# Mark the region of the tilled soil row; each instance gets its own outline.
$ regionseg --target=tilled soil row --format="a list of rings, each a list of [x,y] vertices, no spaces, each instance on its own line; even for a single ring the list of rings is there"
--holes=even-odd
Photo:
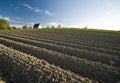
[[[110,54],[116,56],[116,55],[119,56],[120,54],[120,52],[116,50],[113,50],[109,49],[109,50],[105,48],[99,47],[90,46],[86,44],[78,44],[66,42],[60,41],[58,41],[47,39],[40,37],[39,38],[28,36],[24,36],[24,34],[19,35],[17,34],[6,34],[10,36],[10,35],[16,37],[28,39],[33,40],[40,41],[41,42],[42,41],[43,42],[55,44],[60,45],[68,46],[74,48],[83,49],[92,51],[101,52],[106,54]]]
[[[0,35],[0,37],[1,37],[13,40],[15,41],[24,43],[40,47],[45,48],[49,50],[52,50],[60,52],[65,54],[69,54],[68,55],[80,58],[84,58],[90,60],[104,63],[105,64],[112,65],[113,66],[120,67],[120,60],[118,56],[108,55],[110,54],[105,54],[97,52],[84,50],[85,49],[80,49],[72,48],[67,46],[59,45],[48,43],[38,41],[27,39],[21,38],[10,36],[4,35]],[[113,64],[110,62],[115,62]]]
[[[50,50],[45,49],[38,47],[33,46],[26,44],[18,42],[17,42],[10,40],[2,38],[0,38],[0,43],[1,43],[9,47],[11,47],[18,50],[23,52],[28,53],[35,56],[35,57],[43,59],[52,64],[54,64],[61,67],[62,68],[67,69],[65,70],[69,70],[80,75],[97,80],[101,82],[107,82],[112,83],[117,82],[120,78],[120,70],[119,68],[115,68],[115,67],[103,64],[98,62],[94,62],[84,59],[82,59],[74,57],[64,54]]]
[[[39,59],[37,59],[37,58],[20,52],[10,48],[6,47],[2,45],[0,45],[0,72],[1,70],[3,75],[6,79],[7,77],[7,82],[10,83],[99,83],[96,81],[94,81],[87,78],[82,77],[71,72],[69,72],[60,68],[50,64],[43,60]]]

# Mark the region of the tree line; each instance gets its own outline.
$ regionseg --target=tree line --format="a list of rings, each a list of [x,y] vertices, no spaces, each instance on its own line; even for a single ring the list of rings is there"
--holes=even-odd
[[[10,26],[10,25],[8,21],[4,19],[0,19],[0,30],[10,30],[17,29],[17,27],[15,26]],[[25,25],[21,27],[23,28],[21,29],[31,29],[33,27]]]
[[[3,19],[0,19],[0,30],[8,30],[21,29],[32,29],[34,27],[30,26],[24,25],[20,28],[18,28],[15,26],[10,26],[10,24],[7,20]],[[56,28],[55,26],[48,26],[45,28]],[[57,28],[60,28],[61,28],[61,24],[58,24]]]

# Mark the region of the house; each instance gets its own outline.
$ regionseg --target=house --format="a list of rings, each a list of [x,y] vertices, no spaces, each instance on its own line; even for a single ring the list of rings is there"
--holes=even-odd
[[[41,24],[39,23],[37,24],[36,24],[32,27],[35,29],[42,29],[43,28]]]

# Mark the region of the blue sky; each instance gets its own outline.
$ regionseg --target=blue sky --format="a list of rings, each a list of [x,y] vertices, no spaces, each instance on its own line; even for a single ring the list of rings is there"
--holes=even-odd
[[[0,5],[0,18],[3,18],[9,21],[11,25],[20,26],[26,25],[30,25],[33,26],[35,22],[36,23],[40,23],[44,26],[53,25],[61,24],[66,27],[83,27],[87,26],[89,28],[103,29],[116,30],[120,30],[120,0],[1,0]]]

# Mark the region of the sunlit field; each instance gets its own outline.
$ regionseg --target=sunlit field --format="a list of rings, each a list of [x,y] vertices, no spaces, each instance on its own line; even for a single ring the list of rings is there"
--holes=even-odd
[[[6,82],[15,83],[53,83],[67,83],[117,83],[120,79],[120,34],[119,32],[111,31],[102,31],[88,30],[66,29],[68,30],[60,29],[46,29],[38,30],[31,29],[29,30],[4,30],[0,31],[0,68],[2,75],[5,79]]]

